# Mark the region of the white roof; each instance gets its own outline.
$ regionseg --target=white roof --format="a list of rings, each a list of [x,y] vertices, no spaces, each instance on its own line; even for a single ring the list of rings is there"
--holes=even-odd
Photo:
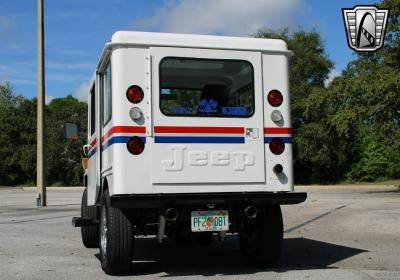
[[[247,37],[236,37],[220,36],[202,35],[182,34],[166,33],[146,32],[124,31],[119,31],[114,33],[111,40],[111,45],[125,44],[132,45],[157,46],[180,47],[205,48],[218,49],[245,50],[249,50],[267,52],[278,52],[289,53],[286,42],[276,39],[266,39]]]
[[[235,37],[223,36],[201,35],[167,33],[147,32],[124,31],[119,31],[114,33],[110,42],[106,44],[97,66],[97,70],[101,71],[104,67],[107,60],[114,47],[125,46],[165,47],[175,47],[198,48],[213,49],[232,50],[259,51],[264,53],[281,54],[291,56],[292,52],[287,49],[287,45],[285,41],[277,39],[267,39],[247,37]]]

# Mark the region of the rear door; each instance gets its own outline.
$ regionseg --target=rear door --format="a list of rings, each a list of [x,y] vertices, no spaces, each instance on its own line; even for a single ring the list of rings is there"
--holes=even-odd
[[[178,48],[155,47],[150,49],[152,64],[152,118],[153,140],[151,144],[151,155],[152,159],[151,174],[153,184],[223,183],[265,183],[265,167],[263,133],[263,107],[261,53],[255,52]]]

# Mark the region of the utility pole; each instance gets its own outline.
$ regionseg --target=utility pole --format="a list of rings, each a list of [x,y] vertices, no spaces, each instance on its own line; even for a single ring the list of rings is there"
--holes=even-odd
[[[46,206],[46,201],[45,170],[44,147],[45,149],[44,128],[45,89],[44,48],[44,15],[43,0],[38,0],[38,59],[37,94],[37,179],[37,190],[38,194],[37,199],[37,206]]]

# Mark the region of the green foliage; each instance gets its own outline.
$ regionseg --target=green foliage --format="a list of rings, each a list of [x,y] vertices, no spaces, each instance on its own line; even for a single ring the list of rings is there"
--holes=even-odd
[[[350,62],[341,75],[337,77],[325,88],[324,83],[332,67],[332,63],[325,52],[320,36],[316,31],[307,32],[301,31],[289,34],[287,29],[279,31],[262,30],[254,36],[265,38],[283,38],[288,44],[289,49],[294,50],[294,56],[291,62],[290,75],[294,146],[295,178],[297,183],[335,182],[347,179],[349,181],[369,181],[400,178],[400,52],[399,48],[400,16],[400,2],[396,0],[385,0],[378,6],[390,9],[387,31],[384,48],[374,53],[358,53],[356,59]]]
[[[264,38],[276,38],[285,40],[294,53],[290,65],[290,93],[291,91],[295,179],[297,183],[321,183],[343,181],[370,181],[400,178],[400,7],[400,0],[384,0],[377,6],[390,9],[385,46],[375,53],[357,53],[356,58],[348,64],[343,73],[326,86],[325,82],[334,65],[326,53],[323,42],[317,30],[290,32],[286,29],[277,31],[261,30],[253,36]],[[0,84],[0,185],[11,185],[35,182],[36,158],[36,99],[28,100],[15,94],[9,83]],[[46,107],[46,146],[47,176],[48,184],[80,185],[82,173],[80,162],[81,148],[86,139],[87,117],[87,105],[69,96],[55,99]],[[79,140],[75,141],[66,140],[63,135],[63,126],[64,122],[74,122],[80,127]],[[190,101],[190,95],[182,96],[179,105]],[[172,107],[175,101],[166,102]]]
[[[34,169],[33,163],[35,159],[35,112],[36,106],[34,101],[24,99],[14,93],[9,83],[0,85],[0,126],[1,130],[0,137],[0,159],[0,185],[12,185],[32,180]]]
[[[53,184],[57,182],[63,185],[78,185],[82,184],[82,168],[80,163],[82,146],[85,145],[87,128],[87,104],[79,101],[71,96],[53,99],[46,109],[46,136],[47,144],[46,146],[47,180],[49,184]],[[69,122],[77,124],[79,128],[78,140],[74,141],[65,139],[63,124]]]
[[[282,39],[287,42],[288,48],[294,52],[294,56],[291,58],[289,70],[293,133],[294,137],[294,157],[295,177],[297,182],[304,183],[318,180],[319,181],[330,180],[334,173],[330,170],[334,165],[336,154],[332,150],[333,136],[330,132],[327,126],[324,95],[327,93],[324,84],[333,66],[333,62],[329,58],[325,52],[323,42],[316,29],[309,32],[301,31],[290,33],[287,29],[277,31],[267,30],[261,30],[253,36],[261,38],[269,38]]]
[[[385,39],[385,47],[381,51],[384,58],[385,64],[399,71],[400,67],[400,35],[399,37],[400,29],[400,0],[385,0],[378,4],[378,7],[384,9],[389,9],[389,15],[387,23],[387,31]]]
[[[5,82],[4,84],[0,84],[0,107],[2,108],[10,106],[15,106],[21,98],[20,96],[15,95],[15,94],[11,85],[9,82]]]
[[[355,163],[347,174],[348,179],[352,182],[355,178],[359,181],[370,181],[383,180],[391,178],[396,178],[396,168],[399,172],[399,161],[390,161],[391,155],[397,152],[398,156],[400,152],[398,148],[400,142],[397,143],[397,150],[394,145],[387,147],[385,144],[385,140],[374,134],[368,134],[362,141],[360,159]]]
[[[36,99],[29,100],[15,94],[8,82],[0,86],[0,126],[1,130],[0,139],[0,185],[15,185],[28,183],[35,184],[36,178]],[[87,117],[87,104],[79,101],[69,95],[68,97],[55,99],[46,107],[46,126],[45,135],[46,139],[45,156],[47,166],[46,170],[47,184],[51,185],[57,182],[64,185],[80,185],[82,181],[82,172],[80,162],[81,149],[86,139]],[[63,131],[63,123],[70,122],[76,123],[80,127],[79,138],[77,141],[71,141],[64,138]]]
[[[287,44],[289,49],[295,54],[291,59],[289,70],[291,87],[290,88],[292,107],[292,120],[294,131],[305,123],[303,114],[305,105],[304,101],[313,89],[324,87],[324,82],[327,78],[334,63],[330,60],[325,52],[323,42],[319,34],[314,30],[309,32],[303,31],[294,32],[290,34],[287,28],[279,31],[267,30],[261,30],[253,36],[260,38],[271,38],[284,40]]]
[[[349,170],[344,170],[345,177],[350,181],[373,181],[400,177],[400,153],[399,149],[400,143],[400,89],[400,75],[399,71],[400,61],[399,51],[400,11],[400,2],[390,0],[381,2],[380,7],[390,9],[388,21],[388,31],[386,36],[384,48],[374,53],[357,53],[357,59],[349,63],[342,76],[333,81],[328,89],[328,100],[335,100],[335,107],[329,113],[330,124],[342,135],[351,135],[357,149],[354,157],[349,159],[350,166]]]

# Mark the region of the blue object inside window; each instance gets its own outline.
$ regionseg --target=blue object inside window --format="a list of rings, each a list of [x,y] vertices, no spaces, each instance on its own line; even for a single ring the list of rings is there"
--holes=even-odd
[[[254,111],[254,73],[252,65],[248,61],[236,60],[204,59],[189,58],[166,57],[160,63],[160,109],[163,114],[169,116],[224,117],[249,117],[253,115]]]

